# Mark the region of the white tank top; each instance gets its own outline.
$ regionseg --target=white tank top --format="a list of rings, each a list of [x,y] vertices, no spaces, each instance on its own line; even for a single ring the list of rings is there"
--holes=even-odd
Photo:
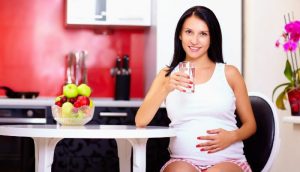
[[[222,128],[231,131],[237,129],[235,115],[234,113],[236,108],[235,103],[236,98],[231,88],[226,79],[225,72],[225,64],[221,63],[217,63],[210,79],[204,83],[195,85],[195,92],[191,94],[185,93],[175,90],[169,93],[166,99],[166,108],[171,121],[170,126],[176,129],[177,133],[176,137],[170,139],[169,149],[170,151],[170,156],[174,158],[183,158],[188,159],[197,165],[213,165],[219,162],[232,159],[246,160],[243,151],[243,142],[238,142],[233,144],[224,150],[209,154],[206,152],[199,151],[201,150],[195,146],[201,142],[196,138],[199,136],[207,135],[206,131],[210,129],[215,129]],[[178,71],[178,67],[176,67],[174,71]]]

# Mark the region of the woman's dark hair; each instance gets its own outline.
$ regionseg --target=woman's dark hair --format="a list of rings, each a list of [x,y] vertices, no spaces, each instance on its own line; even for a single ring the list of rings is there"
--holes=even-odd
[[[186,54],[182,46],[181,40],[179,38],[183,25],[186,19],[194,15],[198,17],[206,23],[208,27],[210,36],[210,45],[208,51],[208,56],[213,62],[217,62],[224,63],[223,59],[222,46],[222,35],[220,26],[218,20],[215,15],[209,8],[202,6],[194,6],[185,11],[178,21],[175,32],[174,41],[174,49],[173,58],[168,71],[167,70],[166,76],[170,75],[170,74],[179,63],[180,62],[185,60]]]

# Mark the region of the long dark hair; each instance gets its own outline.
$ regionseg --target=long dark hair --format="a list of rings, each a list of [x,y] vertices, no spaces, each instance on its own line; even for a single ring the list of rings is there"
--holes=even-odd
[[[206,23],[209,29],[210,39],[210,46],[208,50],[208,56],[213,62],[217,62],[224,63],[222,49],[222,35],[220,26],[218,20],[215,15],[209,8],[202,6],[194,6],[185,11],[178,21],[175,32],[174,41],[174,49],[173,58],[168,70],[166,74],[166,76],[170,75],[170,74],[179,63],[180,62],[185,60],[186,54],[182,46],[181,40],[179,38],[182,29],[183,23],[184,25],[185,20],[193,15],[198,17]]]

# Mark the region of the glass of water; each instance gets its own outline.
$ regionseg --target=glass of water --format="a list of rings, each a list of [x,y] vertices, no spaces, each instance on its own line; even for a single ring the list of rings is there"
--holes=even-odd
[[[186,89],[186,93],[194,93],[195,91],[194,76],[195,78],[195,67],[192,63],[187,61],[182,61],[184,62],[180,62],[179,65],[179,71],[181,71],[187,74],[188,75],[189,75],[190,80],[194,83],[190,85],[192,87],[190,88],[186,88],[185,91]]]

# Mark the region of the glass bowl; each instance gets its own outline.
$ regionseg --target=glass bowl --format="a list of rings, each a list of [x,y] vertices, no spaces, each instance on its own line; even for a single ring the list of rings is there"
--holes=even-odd
[[[79,126],[84,125],[90,121],[93,117],[95,107],[93,106],[83,106],[78,108],[74,107],[71,109],[63,111],[62,108],[62,107],[55,105],[51,106],[53,118],[60,124],[63,125],[75,126]]]

